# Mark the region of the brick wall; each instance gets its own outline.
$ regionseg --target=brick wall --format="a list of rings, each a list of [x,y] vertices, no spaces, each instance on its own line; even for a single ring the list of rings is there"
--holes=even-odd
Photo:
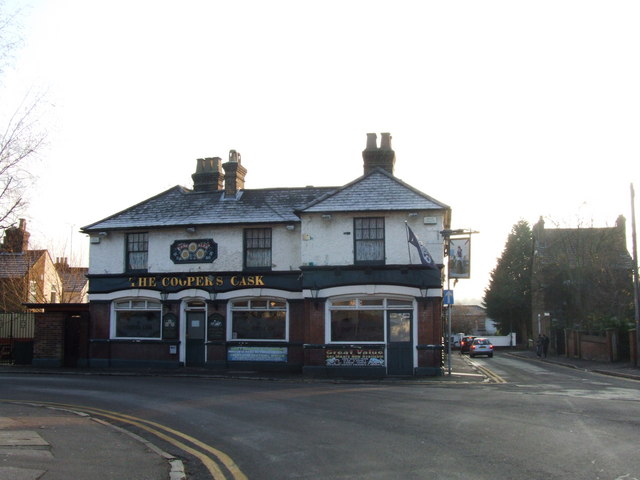
[[[35,327],[34,350],[33,360],[34,365],[41,364],[49,364],[53,366],[61,366],[63,361],[64,329],[65,317],[66,313],[53,313],[36,313],[35,318]]]

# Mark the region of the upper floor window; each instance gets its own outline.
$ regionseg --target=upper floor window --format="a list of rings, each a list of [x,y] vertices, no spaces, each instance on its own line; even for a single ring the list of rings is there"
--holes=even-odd
[[[367,217],[365,218],[355,218],[354,222],[355,264],[384,264],[385,258],[385,238],[384,217]]]
[[[133,233],[127,234],[127,249],[126,253],[127,271],[146,271],[148,267],[148,233],[144,232],[142,233]]]
[[[270,228],[251,228],[244,230],[244,260],[245,268],[249,269],[254,268],[270,269],[272,265],[272,232]]]

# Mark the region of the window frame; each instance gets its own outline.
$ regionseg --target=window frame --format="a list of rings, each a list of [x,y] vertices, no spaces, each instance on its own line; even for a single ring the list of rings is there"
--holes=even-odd
[[[227,340],[231,342],[263,342],[267,343],[282,342],[288,342],[289,338],[289,305],[286,299],[274,297],[256,297],[254,298],[242,298],[229,301],[229,310],[227,326]],[[260,313],[271,312],[284,312],[284,333],[282,338],[238,338],[234,329],[234,312],[256,312]]]
[[[118,340],[163,340],[163,312],[162,303],[156,299],[133,298],[118,299],[111,302],[110,338]],[[158,336],[118,336],[118,312],[153,312],[158,314]],[[127,307],[122,305],[128,303]]]
[[[273,231],[271,227],[252,227],[252,228],[243,228],[243,266],[245,270],[252,271],[272,271],[273,249]],[[255,251],[263,252],[268,252],[268,261],[264,261],[265,265],[249,265],[249,254]],[[268,242],[268,247],[253,247],[248,244],[253,241],[259,242],[264,241]],[[264,237],[255,237],[249,238],[249,233],[256,233],[259,232],[268,233],[268,239],[266,234]]]
[[[387,330],[387,318],[389,312],[408,311],[414,312],[415,308],[415,300],[406,298],[374,296],[346,296],[344,297],[337,297],[327,302],[327,314],[325,317],[325,343],[333,345],[368,344],[375,344],[386,345],[388,340],[389,333]],[[360,340],[333,340],[333,312],[338,312],[341,311],[382,311],[382,319],[383,339],[378,341]]]
[[[386,232],[385,217],[354,217],[353,221],[354,257],[354,265],[385,265],[386,257]],[[373,260],[359,260],[359,250],[361,251],[364,247],[364,242],[375,242],[381,244],[381,258]],[[375,231],[375,238],[359,238],[360,232],[368,232],[368,235]],[[365,221],[370,224],[367,228],[357,225]],[[371,221],[381,222],[381,226],[371,226]],[[378,232],[381,232],[381,237],[378,237]]]
[[[149,232],[130,232],[125,234],[125,270],[129,273],[144,273],[148,272],[149,256]],[[145,256],[144,268],[132,268],[131,255],[134,254],[139,254],[144,252]],[[142,245],[145,249],[134,250],[130,247],[133,245]],[[130,240],[135,236],[144,236],[144,240]]]

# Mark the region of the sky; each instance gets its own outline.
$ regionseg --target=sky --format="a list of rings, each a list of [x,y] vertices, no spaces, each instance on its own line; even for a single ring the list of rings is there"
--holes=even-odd
[[[631,184],[640,189],[640,1],[498,1],[358,0],[288,1],[4,0],[6,12],[19,8],[23,42],[0,85],[1,108],[12,109],[28,95],[42,95],[40,126],[47,132],[47,144],[30,166],[37,178],[26,217],[33,247],[47,248],[77,264],[88,264],[88,239],[79,229],[179,184],[190,188],[197,158],[218,156],[225,159],[232,148],[240,152],[247,171],[246,187],[341,186],[362,175],[362,154],[368,133],[390,132],[396,156],[395,176],[452,208],[452,228],[477,230],[472,239],[471,279],[460,280],[455,287],[455,302],[479,303],[513,225],[523,219],[532,225],[542,216],[548,226],[613,226],[620,213],[627,218],[629,245],[631,237]]]

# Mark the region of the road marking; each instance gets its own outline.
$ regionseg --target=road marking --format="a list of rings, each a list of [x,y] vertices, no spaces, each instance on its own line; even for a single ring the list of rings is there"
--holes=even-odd
[[[508,382],[504,378],[487,368],[477,363],[472,360],[468,359],[468,362],[475,368],[488,378],[488,380],[494,383],[503,384]]]
[[[93,407],[77,405],[37,401],[30,402],[26,401],[0,400],[13,403],[20,403],[43,406],[51,408],[61,408],[84,412],[125,423],[142,429],[162,439],[199,459],[210,473],[214,480],[228,480],[226,476],[215,461],[223,465],[230,474],[233,480],[247,480],[246,476],[229,456],[223,452],[195,438],[181,432],[152,421],[129,415]],[[185,440],[201,450],[194,448],[175,438],[176,437]],[[202,452],[202,450],[212,456]]]

